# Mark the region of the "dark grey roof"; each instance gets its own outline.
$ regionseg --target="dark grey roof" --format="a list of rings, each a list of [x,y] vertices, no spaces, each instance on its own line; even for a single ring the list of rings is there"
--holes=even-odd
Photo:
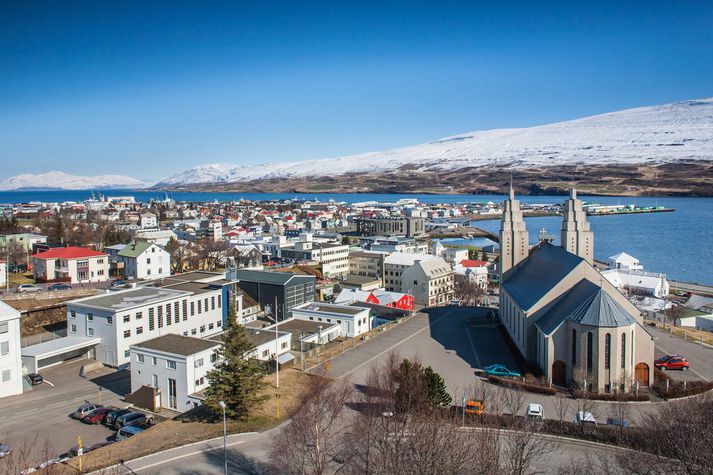
[[[713,298],[699,295],[692,295],[684,305],[686,307],[690,309],[698,310],[704,307],[713,307]]]
[[[79,299],[69,302],[70,305],[86,306],[118,312],[128,310],[135,307],[157,303],[169,299],[179,298],[189,295],[189,293],[178,289],[174,289],[151,287],[138,287],[127,290],[111,291],[107,293],[85,298]]]
[[[289,273],[248,270],[238,270],[236,274],[238,279],[242,281],[254,282],[270,284],[284,285],[293,279],[306,279],[315,280],[315,277],[310,275],[301,275]]]
[[[548,335],[558,328],[564,321],[568,320],[584,325],[598,327],[614,327],[629,326],[636,323],[636,319],[601,287],[586,279],[582,280],[550,305],[533,316],[536,320],[536,326],[544,333]]]
[[[502,285],[505,290],[512,296],[522,309],[526,311],[534,305],[549,291],[555,286],[583,261],[582,258],[559,247],[545,242],[532,249],[529,257],[512,270]]]
[[[185,356],[187,356],[219,346],[221,343],[217,341],[203,339],[173,334],[167,334],[132,346],[139,348],[152,350]]]

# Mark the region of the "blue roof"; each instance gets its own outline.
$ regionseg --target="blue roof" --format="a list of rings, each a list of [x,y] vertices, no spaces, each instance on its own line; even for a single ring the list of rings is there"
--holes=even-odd
[[[536,325],[544,334],[549,335],[554,331],[564,322],[568,320],[584,325],[598,327],[616,327],[629,326],[636,323],[636,319],[602,288],[589,280],[583,279],[552,303],[533,316],[536,321]]]
[[[529,256],[510,272],[502,286],[507,292],[519,305],[523,310],[527,311],[583,261],[582,258],[550,243],[544,242],[532,249]]]

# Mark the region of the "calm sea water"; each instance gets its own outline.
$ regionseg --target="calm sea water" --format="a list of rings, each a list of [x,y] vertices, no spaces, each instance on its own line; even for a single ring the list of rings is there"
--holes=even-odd
[[[588,218],[595,235],[595,257],[604,259],[619,252],[624,251],[640,259],[646,270],[665,273],[671,278],[713,285],[713,198],[695,198],[645,197],[633,198],[580,196],[583,200],[607,204],[632,204],[642,206],[664,206],[674,208],[676,212],[628,215],[596,216]],[[395,201],[401,198],[417,198],[421,203],[501,202],[505,197],[501,195],[419,195],[397,194],[329,194],[249,193],[193,193],[183,192],[170,195],[177,201],[232,201],[241,199],[256,200],[297,198],[342,201],[350,203],[368,201]],[[27,191],[23,192],[0,192],[0,203],[22,203],[32,201],[80,201],[89,198],[89,191]],[[559,240],[560,217],[526,218],[531,241],[536,242],[540,229],[544,228]],[[161,198],[164,194],[153,191],[112,190],[104,193],[109,196],[132,195],[139,201],[145,202],[153,198]],[[521,196],[522,202],[535,203],[557,203],[566,200],[561,196]],[[499,221],[481,221],[477,226],[496,233],[499,229]],[[474,245],[483,245],[483,240],[477,240]]]

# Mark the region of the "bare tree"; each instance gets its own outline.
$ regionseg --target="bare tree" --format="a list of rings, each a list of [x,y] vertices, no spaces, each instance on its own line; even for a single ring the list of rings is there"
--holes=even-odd
[[[571,406],[571,401],[568,397],[559,395],[560,396],[555,396],[554,401],[555,413],[560,423],[564,422],[564,421]]]
[[[510,387],[504,388],[504,393],[505,405],[509,410],[512,416],[518,415],[520,411],[523,407],[525,403],[525,394],[521,391]]]
[[[540,433],[538,423],[529,419],[522,419],[515,429],[510,431],[503,437],[502,452],[505,473],[517,475],[532,475],[546,472],[541,464],[539,468],[535,462],[544,460],[549,455],[558,451],[558,445],[554,438],[545,436]]]
[[[323,474],[335,458],[339,458],[344,448],[340,434],[342,427],[340,421],[345,405],[353,395],[353,386],[347,377],[333,382],[321,375],[311,376],[301,402],[301,407],[294,415],[289,423],[274,437],[271,458],[280,473],[306,473]]]
[[[610,412],[610,416],[618,420],[619,424],[620,441],[623,441],[625,436],[625,431],[624,422],[629,420],[631,412],[631,407],[630,403],[626,401],[623,394],[618,394],[615,402],[609,406]]]
[[[454,294],[456,298],[466,305],[477,305],[482,299],[485,294],[485,290],[474,281],[467,277],[459,277],[454,282]]]
[[[678,326],[680,324],[680,320],[685,312],[684,306],[674,304],[672,306],[665,310],[664,314],[670,326],[670,332],[674,326]]]
[[[506,400],[503,387],[495,386],[490,393],[489,404],[486,408],[487,411],[494,415],[498,416],[502,415],[503,411],[506,406]]]

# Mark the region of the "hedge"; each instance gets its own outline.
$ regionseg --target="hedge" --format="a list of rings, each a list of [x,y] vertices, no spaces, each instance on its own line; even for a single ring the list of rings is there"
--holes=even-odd
[[[489,375],[488,377],[488,381],[494,384],[515,389],[519,389],[530,392],[547,395],[554,395],[558,392],[550,387],[534,384],[522,382],[516,380]]]
[[[589,393],[578,390],[572,394],[579,399],[584,399],[604,401],[625,401],[629,402],[634,401],[649,401],[650,399],[649,394],[638,394],[638,395],[631,393]]]
[[[661,397],[667,399],[673,399],[701,394],[713,389],[713,382],[697,381],[690,381],[686,382],[685,387],[683,382],[676,382],[670,381],[668,391],[666,391],[666,385],[665,381],[660,381],[651,386],[651,389]]]

